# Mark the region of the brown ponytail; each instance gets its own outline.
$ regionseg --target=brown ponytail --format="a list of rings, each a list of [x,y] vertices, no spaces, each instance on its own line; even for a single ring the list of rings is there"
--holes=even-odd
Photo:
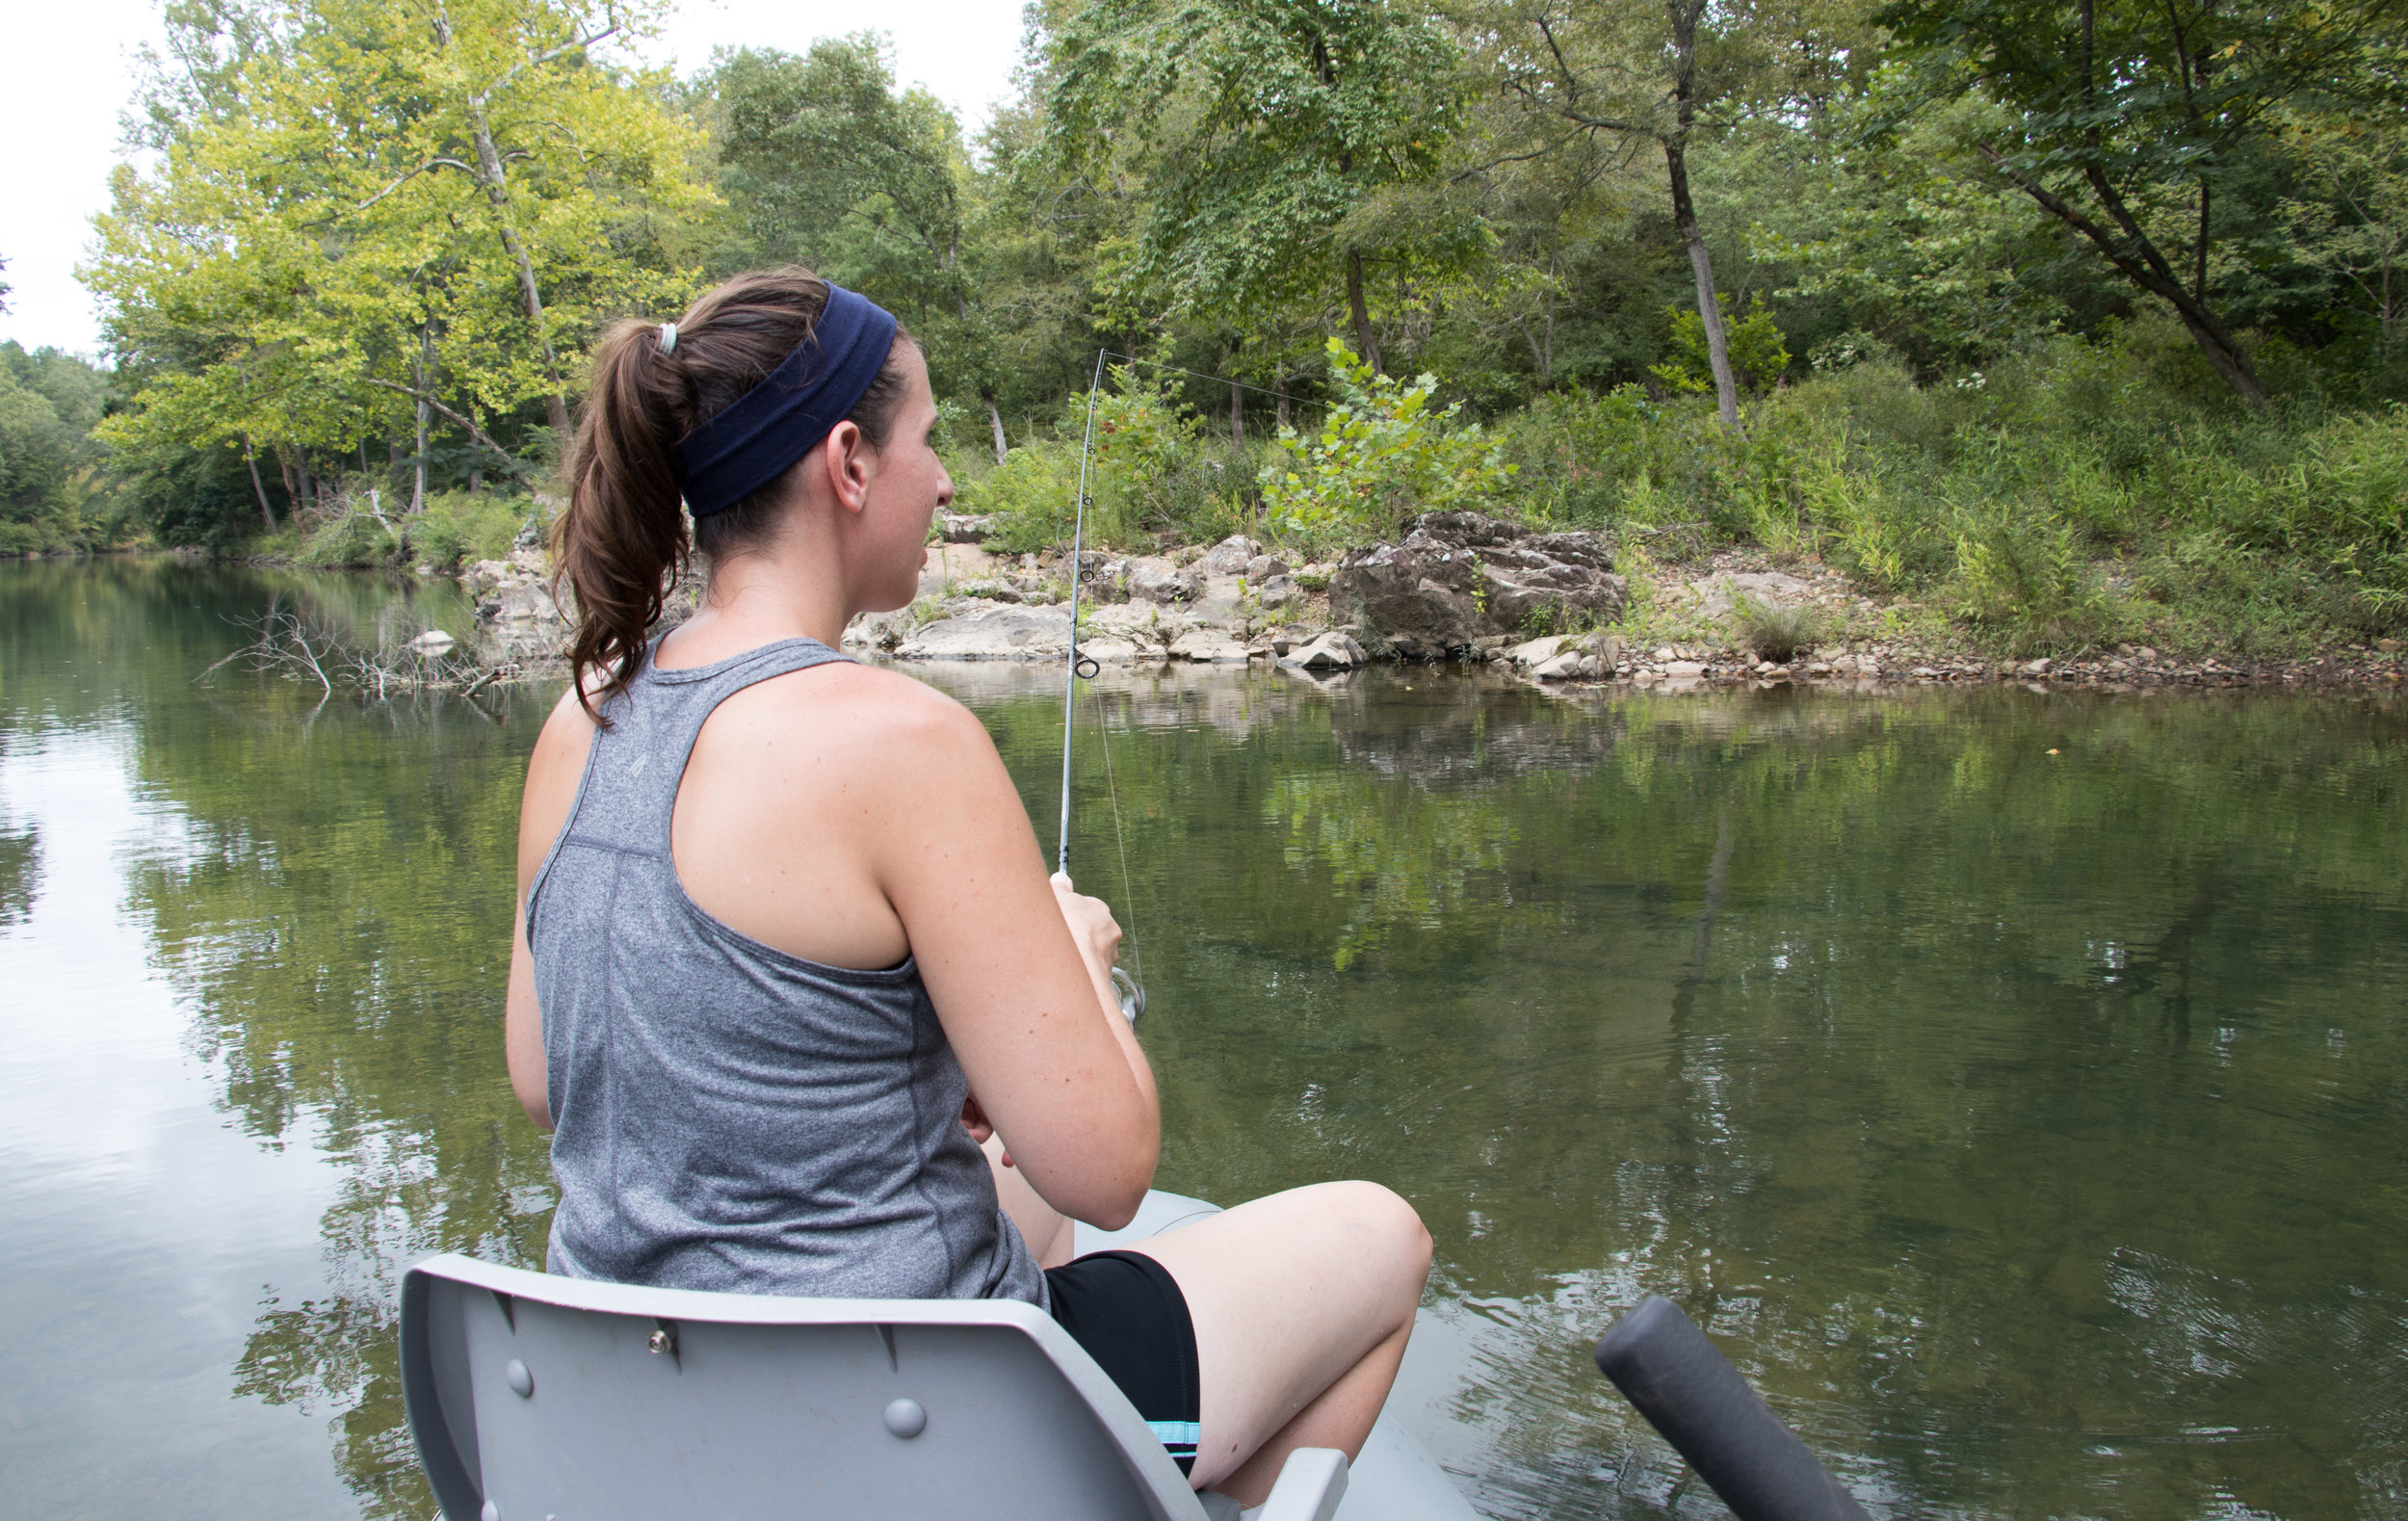
[[[576,621],[568,651],[581,703],[599,724],[598,702],[626,688],[642,660],[648,632],[663,611],[667,591],[696,551],[712,561],[740,552],[767,537],[791,496],[793,468],[731,508],[700,519],[691,534],[670,466],[671,451],[693,429],[759,384],[809,336],[826,302],[826,284],[806,269],[790,267],[737,275],[702,296],[677,320],[674,349],[662,353],[660,325],[626,318],[612,326],[594,350],[589,383],[567,461],[570,499],[551,529],[556,582],[572,591]],[[900,329],[887,362],[849,416],[874,447],[884,448],[907,383],[898,356],[909,336]],[[607,676],[597,685],[587,680],[589,669]]]

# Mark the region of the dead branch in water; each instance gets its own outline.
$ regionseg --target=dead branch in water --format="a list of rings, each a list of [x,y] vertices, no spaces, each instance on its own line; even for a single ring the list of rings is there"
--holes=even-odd
[[[341,687],[384,701],[396,694],[451,689],[468,695],[518,673],[516,662],[488,665],[472,658],[454,658],[452,643],[432,646],[414,640],[363,644],[331,619],[273,605],[259,616],[237,621],[252,635],[249,641],[206,669],[195,681],[204,681],[227,665],[241,661],[253,671],[318,685],[326,697]]]

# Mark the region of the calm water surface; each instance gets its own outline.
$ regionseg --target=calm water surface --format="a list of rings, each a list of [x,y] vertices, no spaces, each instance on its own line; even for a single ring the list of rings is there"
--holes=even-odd
[[[2025,693],[1558,699],[1435,669],[1315,684],[1270,673],[1108,678],[1085,708],[1078,871],[1129,911],[1166,1114],[1163,1185],[1229,1201],[1332,1175],[1379,1178],[1415,1200],[1437,1239],[1437,1267],[1399,1404],[1482,1509],[1502,1518],[1719,1513],[1587,1365],[1586,1343],[1646,1292],[1681,1298],[1879,1513],[1924,1516],[2408,1516],[2408,716],[2395,701]],[[537,1264],[552,1198],[544,1147],[508,1093],[500,1030],[517,787],[549,691],[375,705],[230,671],[195,683],[271,596],[402,630],[463,616],[451,590],[127,563],[0,564],[0,1494],[25,1517],[423,1517],[432,1510],[401,1430],[392,1293],[404,1265],[443,1248]],[[1051,819],[1059,693],[1043,672],[968,668],[928,673],[985,718],[1039,819]]]

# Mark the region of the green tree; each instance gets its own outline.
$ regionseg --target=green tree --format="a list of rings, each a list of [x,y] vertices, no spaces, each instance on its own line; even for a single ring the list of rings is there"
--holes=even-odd
[[[422,501],[433,417],[465,433],[507,469],[526,471],[491,429],[511,421],[522,439],[560,438],[584,340],[605,315],[676,302],[694,282],[676,235],[710,197],[689,170],[697,139],[658,98],[662,80],[611,62],[604,46],[643,33],[651,13],[573,0],[458,0],[382,7],[363,0],[315,0],[288,9],[260,0],[194,0],[169,13],[169,44],[144,98],[154,170],[119,170],[86,278],[106,305],[112,347],[134,362],[144,383],[107,434],[126,446],[241,444],[263,513],[273,515],[256,459],[271,451],[287,464],[288,489],[306,494],[310,450],[340,457],[408,437],[416,498]]]
[[[1817,362],[1865,350],[1868,335],[1896,348],[1925,372],[1987,361],[2032,342],[2074,316],[2067,296],[2101,309],[2122,294],[2081,260],[2065,230],[2018,190],[1999,182],[1962,143],[1999,125],[1997,105],[1975,95],[1938,104],[1924,99],[1908,70],[1896,65],[1877,68],[1864,86],[1838,98],[1809,131],[1781,133],[1773,143],[1774,171],[1786,174],[1793,193],[1781,197],[1761,183],[1746,201],[1751,254],[1784,271],[1783,299],[1823,307],[1824,340]],[[2071,275],[2078,289],[2068,292],[2052,275]]]
[[[103,453],[91,434],[110,397],[110,378],[80,357],[47,348],[29,353],[13,340],[0,344],[0,555],[83,547],[97,527],[87,519],[87,510],[99,495],[96,476]]]
[[[2298,120],[2294,140],[2305,196],[2284,201],[2283,212],[2300,240],[2302,256],[2332,274],[2347,307],[2373,328],[2379,364],[2387,367],[2395,360],[2403,324],[2408,322],[2408,112],[2388,103],[2355,117]]]
[[[1698,143],[1758,106],[1789,112],[1850,67],[1861,40],[1850,28],[1768,5],[1711,6],[1707,0],[1665,0],[1661,9],[1575,6],[1557,0],[1507,0],[1471,19],[1488,39],[1488,54],[1502,91],[1526,107],[1524,129],[1501,145],[1501,157],[1546,157],[1572,151],[1594,153],[1601,139],[1624,149],[1651,144],[1662,153],[1674,230],[1688,258],[1713,386],[1725,429],[1739,428],[1738,390],[1710,249],[1700,225],[1690,171],[1690,156]]]
[[[1072,13],[1048,39],[1050,147],[1062,163],[1088,176],[1137,180],[1144,201],[1130,237],[1122,284],[1129,294],[1243,328],[1247,314],[1316,297],[1341,279],[1356,350],[1376,371],[1382,362],[1367,287],[1367,264],[1443,271],[1459,267],[1485,247],[1479,223],[1430,196],[1446,145],[1464,118],[1464,80],[1455,47],[1430,17],[1370,0],[1096,0]]]
[[[2278,0],[2233,8],[2209,0],[1894,0],[1876,14],[1922,67],[1931,99],[1952,99],[1976,92],[2004,108],[2004,117],[1972,144],[2002,177],[2083,239],[2133,286],[2166,302],[2229,388],[2252,406],[2265,406],[2265,391],[2223,307],[2238,289],[2260,275],[2247,259],[2220,269],[2220,246],[2270,219],[2282,180],[2278,163],[2285,108],[2339,112],[2383,96],[2397,86],[2386,53],[2408,16],[2404,0]]]
[[[884,40],[874,33],[815,42],[804,55],[746,49],[719,60],[708,80],[720,113],[719,150],[726,190],[762,258],[804,262],[895,308],[926,338],[939,393],[973,392],[987,415],[999,462],[1008,448],[999,398],[1002,376],[978,257],[989,220],[979,216],[978,179],[953,115],[924,89],[897,90]]]

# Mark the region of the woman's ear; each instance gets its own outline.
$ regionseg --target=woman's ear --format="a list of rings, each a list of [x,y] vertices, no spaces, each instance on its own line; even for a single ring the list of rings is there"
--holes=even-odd
[[[856,424],[850,420],[840,421],[817,449],[833,496],[842,510],[856,513],[863,510],[870,483],[876,469],[876,453]]]

